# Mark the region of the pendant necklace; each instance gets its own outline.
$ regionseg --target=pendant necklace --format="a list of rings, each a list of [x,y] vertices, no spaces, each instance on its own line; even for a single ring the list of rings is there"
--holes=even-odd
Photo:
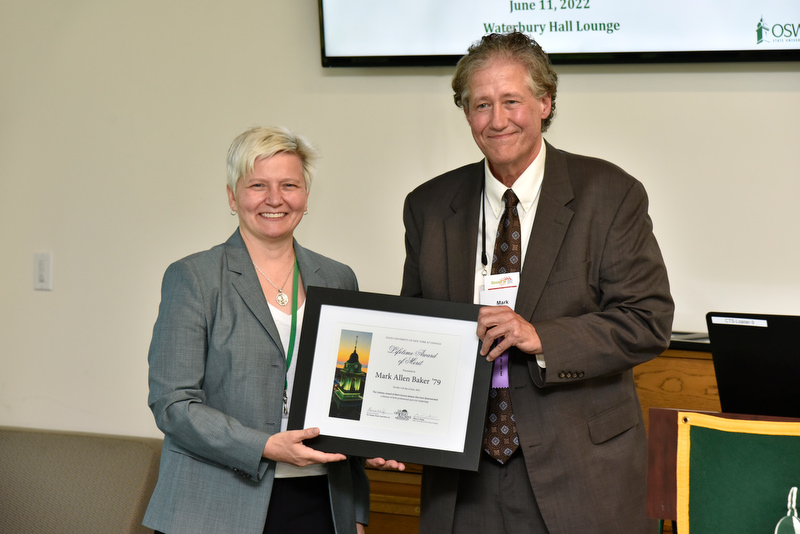
[[[282,290],[288,280],[289,276],[291,275],[294,270],[294,264],[280,288],[278,288],[260,268],[253,261],[253,264],[258,271],[278,292],[276,296],[276,301],[279,305],[283,307],[287,305],[289,301],[288,297]]]

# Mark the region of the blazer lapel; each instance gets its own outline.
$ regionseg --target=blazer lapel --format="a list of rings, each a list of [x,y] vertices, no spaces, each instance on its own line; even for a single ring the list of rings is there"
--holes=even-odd
[[[548,143],[546,151],[546,161],[541,193],[522,271],[516,309],[517,313],[526,319],[531,320],[537,305],[551,272],[574,212],[566,206],[574,197],[563,155]]]
[[[452,215],[444,220],[445,238],[449,292],[451,300],[459,302],[472,303],[474,298],[475,259],[477,252],[477,232],[481,201],[480,192],[481,182],[484,178],[484,163],[482,161],[469,167],[466,171],[462,185],[456,193],[450,206],[453,211]]]
[[[320,286],[327,287],[327,283],[325,278],[322,274],[321,267],[307,251],[294,240],[294,248],[304,288],[307,290],[309,286]]]
[[[278,348],[285,354],[285,350],[274,322],[259,281],[248,252],[238,230],[228,239],[225,245],[225,250],[227,267],[232,279],[232,284],[246,305],[261,324]]]

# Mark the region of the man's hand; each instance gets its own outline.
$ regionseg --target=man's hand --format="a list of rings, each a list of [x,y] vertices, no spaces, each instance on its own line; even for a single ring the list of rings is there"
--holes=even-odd
[[[515,346],[522,351],[529,354],[538,354],[542,353],[541,341],[533,325],[528,322],[507,306],[484,306],[479,311],[477,333],[482,342],[480,354],[486,357],[487,361],[493,361],[510,348]],[[496,340],[497,344],[493,346]]]
[[[375,468],[381,470],[392,470],[403,471],[405,467],[404,463],[393,460],[386,460],[382,458],[374,458],[366,460],[366,466],[368,467]]]
[[[277,433],[271,436],[266,443],[262,456],[269,459],[287,463],[302,467],[312,464],[333,462],[345,460],[347,456],[339,454],[326,453],[309,448],[303,444],[303,440],[309,439],[319,436],[319,428],[307,428],[302,430],[295,430]]]

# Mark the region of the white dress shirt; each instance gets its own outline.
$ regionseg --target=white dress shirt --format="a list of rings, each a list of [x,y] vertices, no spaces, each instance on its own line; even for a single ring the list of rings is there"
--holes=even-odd
[[[478,240],[475,275],[474,294],[473,300],[476,304],[480,304],[480,293],[484,285],[484,274],[491,275],[493,253],[499,224],[505,208],[502,197],[508,188],[492,175],[487,159],[485,162],[485,189],[482,205],[482,215],[479,219],[478,228]],[[543,142],[539,153],[534,160],[513,184],[511,188],[519,200],[517,211],[520,219],[521,233],[521,252],[520,271],[522,270],[540,196],[544,173],[546,154],[546,146]],[[545,367],[543,355],[537,354],[537,363],[543,368]],[[487,265],[482,264],[482,250],[486,251]],[[485,249],[483,243],[483,228],[484,218],[486,226],[485,239]]]

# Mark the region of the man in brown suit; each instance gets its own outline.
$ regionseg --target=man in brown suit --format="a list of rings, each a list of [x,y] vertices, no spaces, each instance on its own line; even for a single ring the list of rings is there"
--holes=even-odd
[[[515,306],[484,306],[479,313],[478,334],[484,344],[481,353],[492,361],[505,352],[512,416],[510,456],[501,462],[484,453],[478,473],[426,467],[423,474],[421,533],[437,534],[453,532],[574,534],[578,532],[636,534],[655,531],[645,514],[646,435],[631,368],[660,354],[668,345],[674,308],[662,256],[652,231],[647,196],[641,183],[611,163],[558,150],[542,139],[555,110],[557,78],[543,49],[526,35],[486,35],[459,63],[453,81],[455,103],[463,109],[475,141],[487,159],[449,172],[423,184],[408,195],[404,209],[406,252],[402,295],[480,304],[499,222],[505,219],[503,196],[509,188],[520,201],[513,211],[521,229],[521,269]]]

